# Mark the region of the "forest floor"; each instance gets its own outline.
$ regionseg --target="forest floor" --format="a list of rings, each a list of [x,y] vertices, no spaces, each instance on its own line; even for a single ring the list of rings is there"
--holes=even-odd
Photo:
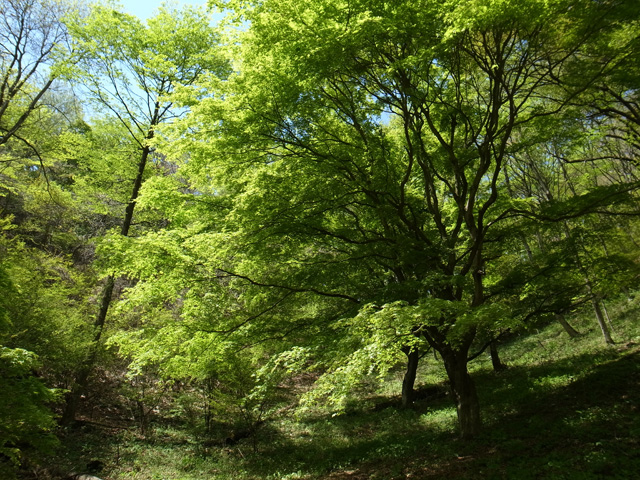
[[[167,422],[156,421],[152,431],[143,437],[134,429],[117,429],[89,423],[66,433],[58,456],[50,459],[47,467],[34,468],[29,478],[57,478],[51,472],[80,471],[93,461],[94,474],[106,480],[316,479],[506,479],[639,479],[640,465],[640,312],[635,301],[631,307],[611,308],[617,317],[614,321],[616,346],[606,346],[589,312],[570,319],[583,335],[571,340],[556,322],[501,346],[501,355],[508,368],[500,373],[493,372],[488,355],[482,355],[471,366],[482,406],[483,433],[473,441],[463,442],[457,438],[455,411],[448,393],[442,366],[431,357],[425,359],[419,373],[419,397],[413,410],[398,409],[401,371],[381,389],[353,402],[345,415],[335,416],[320,412],[297,419],[284,415],[264,423],[254,438],[245,438],[230,446],[208,441]]]

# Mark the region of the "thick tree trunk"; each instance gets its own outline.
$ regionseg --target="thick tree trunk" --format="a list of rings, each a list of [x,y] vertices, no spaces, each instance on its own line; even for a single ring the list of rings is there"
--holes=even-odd
[[[570,337],[571,338],[576,338],[581,335],[580,334],[580,333],[571,326],[566,320],[563,314],[556,314],[555,318],[565,331]]]
[[[468,372],[466,351],[461,352],[443,352],[443,359],[450,383],[452,395],[456,404],[460,434],[462,439],[469,439],[474,437],[480,433],[481,426],[480,409],[479,401],[474,383]]]
[[[504,370],[507,368],[505,364],[500,359],[497,347],[497,343],[494,339],[490,344],[490,352],[492,363],[493,369],[496,373]]]
[[[405,352],[408,358],[406,371],[404,377],[402,387],[402,408],[409,408],[413,405],[415,394],[414,388],[419,360],[419,351],[416,349],[412,349]]]

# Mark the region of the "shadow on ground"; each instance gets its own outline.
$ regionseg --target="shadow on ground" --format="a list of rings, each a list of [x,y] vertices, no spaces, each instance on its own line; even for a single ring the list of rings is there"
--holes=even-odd
[[[105,478],[112,472],[135,474],[145,455],[167,456],[167,463],[181,463],[175,467],[191,473],[183,478],[229,478],[384,479],[419,478],[438,479],[582,479],[637,478],[640,466],[640,348],[633,346],[622,352],[613,350],[592,355],[584,355],[535,367],[512,367],[498,374],[488,371],[474,374],[483,408],[484,432],[472,442],[460,442],[455,435],[455,412],[443,384],[430,389],[413,410],[401,410],[387,396],[341,417],[322,416],[285,428],[281,425],[268,425],[259,433],[257,453],[253,453],[251,442],[247,439],[232,447],[205,447],[196,440],[185,441],[185,436],[158,435],[145,439],[123,431],[78,432],[71,439],[78,448],[86,448],[86,455],[75,452],[76,463],[97,458],[108,458]]]
[[[279,460],[295,461],[286,470],[336,479],[451,478],[484,479],[488,478],[531,479],[537,478],[564,479],[637,478],[640,467],[640,354],[637,348],[621,354],[613,351],[595,356],[585,355],[536,367],[511,368],[499,374],[484,372],[475,376],[483,406],[484,432],[477,440],[467,443],[460,442],[447,430],[453,427],[455,418],[441,429],[428,422],[429,414],[452,410],[448,399],[421,402],[412,413],[389,407],[383,410],[374,409],[348,417],[329,420],[323,435],[310,436],[306,445],[299,439],[278,439],[272,451],[268,447],[263,454],[279,454]],[[278,461],[274,461],[273,468],[278,469]]]

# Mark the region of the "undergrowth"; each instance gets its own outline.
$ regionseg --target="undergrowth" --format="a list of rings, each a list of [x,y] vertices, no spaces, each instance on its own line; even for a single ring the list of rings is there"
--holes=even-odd
[[[640,470],[640,334],[637,299],[623,299],[610,307],[617,346],[606,347],[594,319],[586,312],[569,319],[582,335],[571,340],[557,323],[540,326],[500,346],[500,354],[508,369],[498,373],[493,372],[488,354],[481,355],[470,366],[481,400],[484,432],[472,442],[461,442],[456,435],[456,413],[447,391],[443,366],[431,356],[424,357],[419,376],[418,399],[413,410],[398,409],[401,371],[387,380],[378,390],[352,403],[346,414],[335,417],[321,411],[299,418],[286,413],[262,426],[254,439],[247,438],[231,445],[205,439],[169,423],[157,423],[152,433],[144,437],[132,430],[112,429],[91,425],[65,433],[59,455],[51,460],[51,468],[32,469],[31,478],[53,478],[62,471],[80,471],[95,458],[101,462],[100,477],[112,480],[303,479],[497,478],[536,478],[565,479],[634,478]]]

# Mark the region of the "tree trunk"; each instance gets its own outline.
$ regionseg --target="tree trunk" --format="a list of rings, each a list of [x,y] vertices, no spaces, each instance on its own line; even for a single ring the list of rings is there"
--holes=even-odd
[[[576,338],[581,335],[580,334],[580,333],[571,326],[566,320],[563,314],[556,314],[555,318],[565,331],[570,337],[571,338]]]
[[[87,369],[82,368],[81,370],[76,376],[74,380],[75,384],[71,386],[70,391],[65,394],[65,403],[60,423],[63,426],[69,426],[75,421],[76,413],[79,405],[80,399],[85,389],[80,387],[80,383],[86,386],[89,372]]]
[[[408,357],[407,368],[404,377],[402,387],[402,408],[409,408],[413,405],[415,394],[414,387],[420,355],[418,350],[414,348],[409,351],[405,351]]]
[[[599,300],[595,296],[592,300],[592,304],[594,309],[595,316],[602,332],[604,339],[607,345],[614,345],[615,343],[612,338],[607,325],[606,324],[603,314],[601,309]]]
[[[66,397],[66,401],[61,421],[61,425],[69,425],[74,421],[81,396],[86,391],[89,376],[94,367],[100,340],[111,301],[115,282],[115,277],[109,275],[102,291],[99,311],[94,323],[95,333],[88,357],[76,375],[75,381]],[[143,147],[138,165],[138,169],[129,202],[126,207],[120,233],[124,237],[128,236],[133,217],[135,206],[143,181],[145,168],[151,150],[148,145]],[[152,128],[147,135],[148,140],[154,136]],[[156,106],[156,117],[158,112],[158,107]]]
[[[596,319],[601,330],[605,341],[607,345],[612,345],[615,343],[612,338],[604,318],[600,303],[599,295],[595,293],[593,288],[589,277],[585,273],[585,285],[590,296],[592,300],[592,304],[596,318]]]
[[[466,351],[457,351],[453,352],[441,352],[450,383],[452,395],[456,404],[461,439],[469,439],[474,437],[479,434],[481,426],[480,409],[479,401],[474,383],[468,372]]]
[[[496,373],[504,370],[507,368],[505,364],[500,359],[497,347],[497,343],[494,339],[490,344],[490,352],[492,363],[493,369]]]
[[[148,417],[148,413],[142,400],[137,399],[136,402],[138,421],[139,419],[140,432],[142,436],[146,436],[148,429],[149,421]]]
[[[605,304],[604,300],[601,300],[601,305],[609,328],[612,333],[615,334],[616,332],[612,324],[612,322]]]
[[[578,266],[584,275],[585,281],[585,286],[590,297],[591,297],[593,309],[599,326],[603,334],[603,336],[607,345],[613,345],[614,343],[608,328],[605,322],[600,305],[599,295],[594,290],[588,270],[582,263],[580,256],[576,250],[575,255]],[[565,233],[566,237],[570,239],[570,232],[567,221],[564,222]]]
[[[102,292],[99,311],[94,323],[95,331],[93,341],[90,347],[89,355],[85,361],[81,366],[75,377],[74,382],[66,396],[65,406],[63,412],[61,420],[61,425],[68,426],[74,421],[81,396],[84,394],[87,388],[89,376],[94,367],[98,351],[99,342],[102,334],[108,310],[112,297],[115,282],[114,277],[110,275],[103,287]]]

